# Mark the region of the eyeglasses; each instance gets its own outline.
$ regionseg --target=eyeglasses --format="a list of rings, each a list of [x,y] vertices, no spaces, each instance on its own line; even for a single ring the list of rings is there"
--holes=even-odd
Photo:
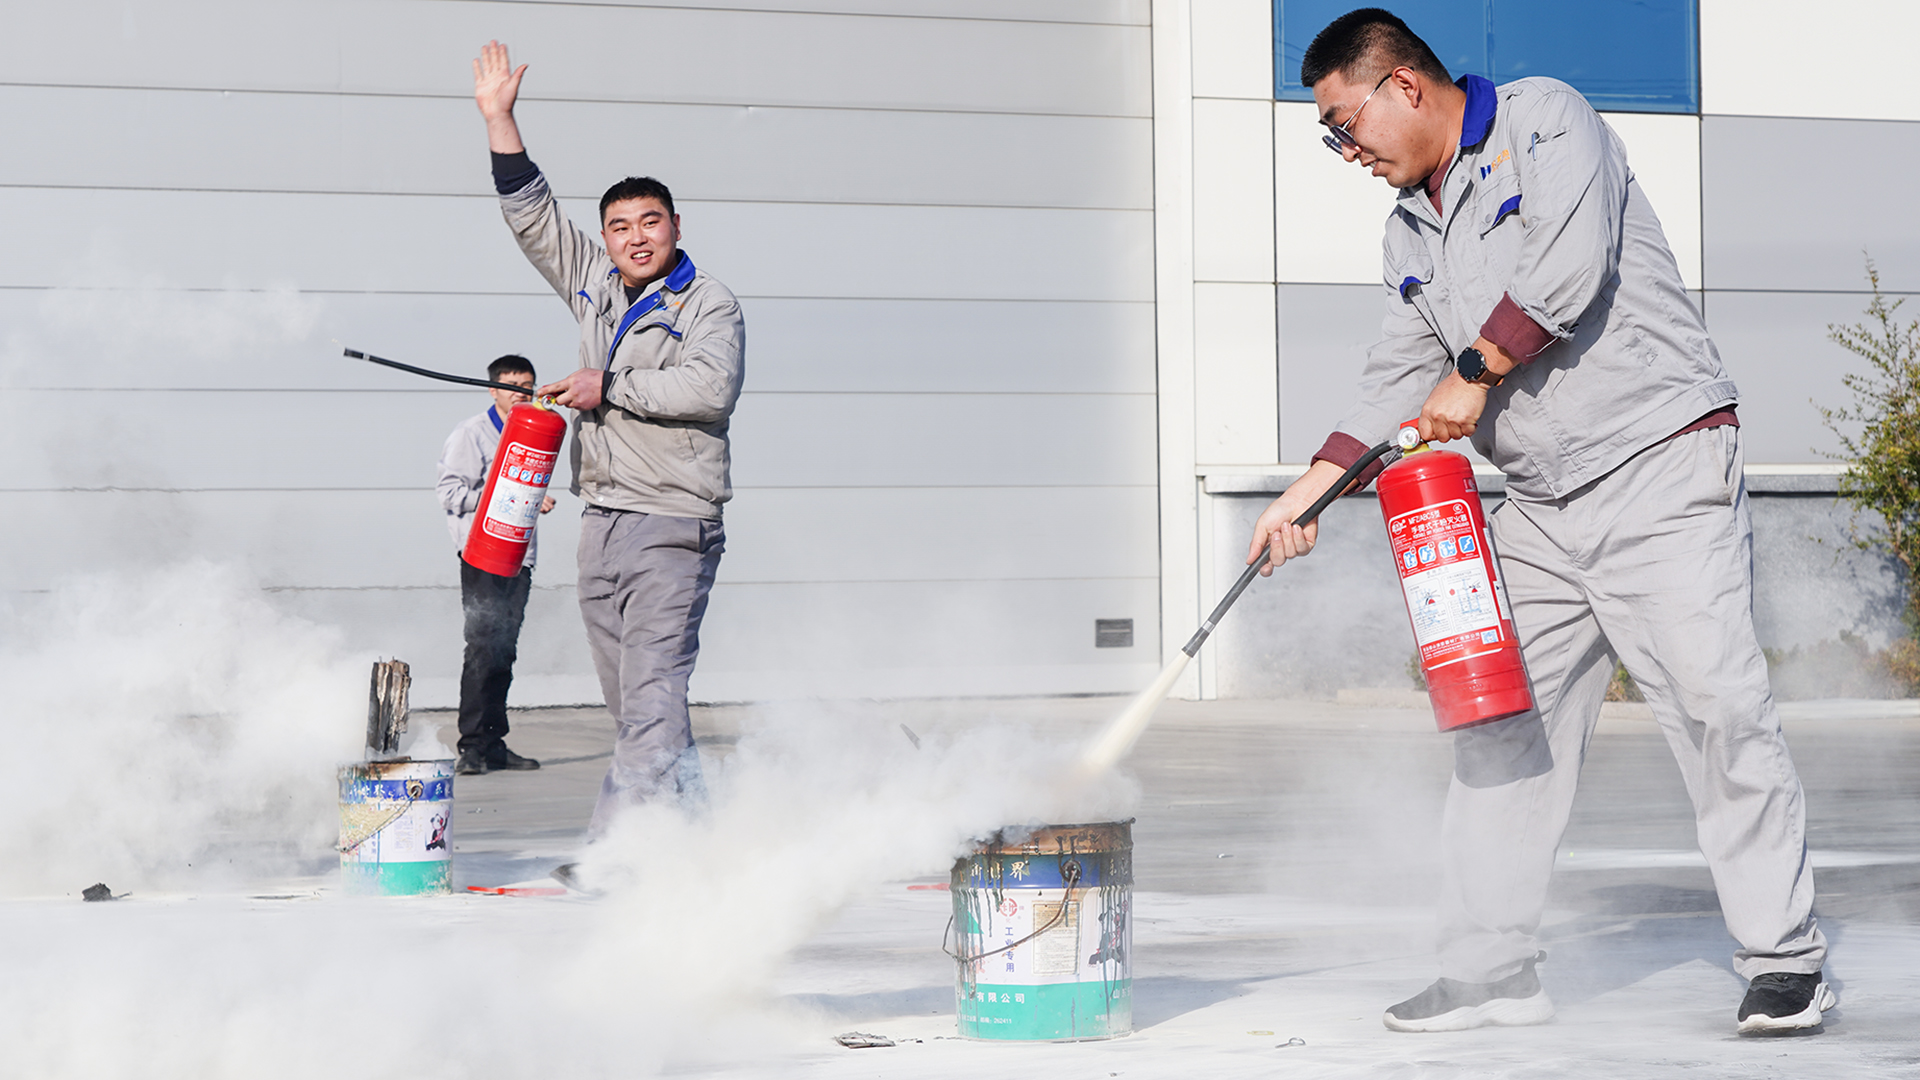
[[[1392,77],[1394,71],[1390,70],[1378,83],[1344,123],[1331,128],[1329,134],[1323,136],[1323,143],[1331,150],[1343,156],[1348,149],[1359,150],[1359,145],[1350,132],[1350,128],[1367,104],[1385,82]]]

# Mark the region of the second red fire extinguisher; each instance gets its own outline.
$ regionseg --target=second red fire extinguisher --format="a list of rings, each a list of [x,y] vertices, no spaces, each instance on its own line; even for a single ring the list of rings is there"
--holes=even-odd
[[[516,576],[522,567],[548,487],[554,473],[568,423],[544,403],[514,405],[502,430],[499,445],[461,557],[472,567],[500,576]]]
[[[1378,477],[1376,488],[1438,726],[1446,731],[1516,715],[1533,708],[1529,684],[1470,462],[1463,454],[1416,445]]]

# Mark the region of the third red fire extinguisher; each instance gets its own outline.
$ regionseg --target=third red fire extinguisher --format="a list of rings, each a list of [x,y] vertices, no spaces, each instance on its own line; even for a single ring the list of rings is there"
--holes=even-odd
[[[461,558],[481,571],[501,576],[516,576],[522,567],[547,490],[556,466],[568,423],[543,403],[514,405],[501,432],[499,445]]]
[[[1446,731],[1516,715],[1533,707],[1529,684],[1469,460],[1462,454],[1417,445],[1379,476],[1376,488],[1438,726]]]

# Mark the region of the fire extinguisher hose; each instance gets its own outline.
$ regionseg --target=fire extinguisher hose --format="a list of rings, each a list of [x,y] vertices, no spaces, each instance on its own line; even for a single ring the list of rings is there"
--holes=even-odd
[[[1309,524],[1334,501],[1339,498],[1369,465],[1387,454],[1400,448],[1398,440],[1388,440],[1369,449],[1356,460],[1331,487],[1292,523],[1301,526]],[[1230,608],[1247,588],[1267,561],[1271,545],[1262,548],[1259,557],[1246,569],[1181,651],[1190,658],[1194,656]]]
[[[1258,559],[1250,565],[1194,635],[1151,684],[1135,696],[1125,709],[1083,749],[1075,774],[1083,782],[1105,773],[1126,755],[1151,720],[1154,711],[1231,606],[1248,587],[1267,560],[1270,549],[1263,547]],[[1402,449],[1397,438],[1370,448],[1315,502],[1294,523],[1305,526],[1345,492],[1369,465],[1396,449]]]
[[[491,380],[468,377],[434,371],[379,357],[346,347],[343,352],[346,357],[358,359],[438,380],[466,385],[505,390],[531,397],[528,388]],[[540,399],[535,402],[545,408],[551,399]]]

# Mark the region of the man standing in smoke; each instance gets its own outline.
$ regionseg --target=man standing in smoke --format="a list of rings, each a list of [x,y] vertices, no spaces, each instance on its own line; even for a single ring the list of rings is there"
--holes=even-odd
[[[1780,727],[1751,619],[1751,535],[1734,388],[1687,293],[1658,221],[1627,165],[1623,144],[1577,92],[1552,78],[1526,78],[1500,87],[1471,74],[1454,82],[1426,44],[1386,10],[1360,9],[1334,20],[1311,43],[1301,63],[1331,149],[1400,190],[1384,236],[1384,328],[1360,375],[1359,404],[1335,427],[1309,470],[1258,519],[1247,562],[1270,542],[1272,567],[1312,549],[1317,529],[1291,524],[1364,451],[1414,415],[1425,440],[1467,438],[1507,475],[1507,498],[1490,519],[1537,710],[1455,733],[1455,765],[1442,826],[1444,880],[1439,919],[1440,980],[1385,1013],[1388,1028],[1417,1032],[1545,1022],[1554,1011],[1533,970],[1548,880],[1616,653],[1645,694],[1680,762],[1729,931],[1739,943],[1733,965],[1751,984],[1736,1013],[1741,1033],[1815,1028],[1835,1000],[1822,975],[1827,946],[1815,920],[1802,791]]]
[[[525,67],[512,68],[506,47],[491,41],[474,64],[476,102],[486,122],[494,178],[504,216],[525,256],[569,306],[580,326],[581,369],[536,391],[575,411],[570,447],[574,493],[585,501],[578,557],[579,602],[607,707],[617,723],[615,752],[589,826],[590,837],[602,835],[621,808],[661,798],[698,803],[706,793],[691,730],[686,688],[698,653],[698,633],[724,545],[722,505],[731,498],[729,423],[743,380],[745,330],[737,299],[678,248],[680,225],[668,187],[649,177],[630,177],[610,187],[600,201],[600,239],[570,224],[524,147],[513,111]],[[623,127],[610,135],[621,144],[647,145]]]
[[[459,559],[465,648],[459,692],[457,773],[464,776],[494,771],[538,769],[539,762],[511,751],[503,740],[509,730],[507,700],[538,547],[537,534],[530,539],[522,567],[512,578],[491,574]],[[447,438],[439,461],[436,491],[446,515],[457,553],[464,550],[507,418],[516,403],[531,400],[527,395],[492,387],[493,406],[459,424]],[[536,371],[525,357],[508,354],[488,364],[487,379],[533,389]],[[544,495],[539,512],[550,513],[556,500]]]

